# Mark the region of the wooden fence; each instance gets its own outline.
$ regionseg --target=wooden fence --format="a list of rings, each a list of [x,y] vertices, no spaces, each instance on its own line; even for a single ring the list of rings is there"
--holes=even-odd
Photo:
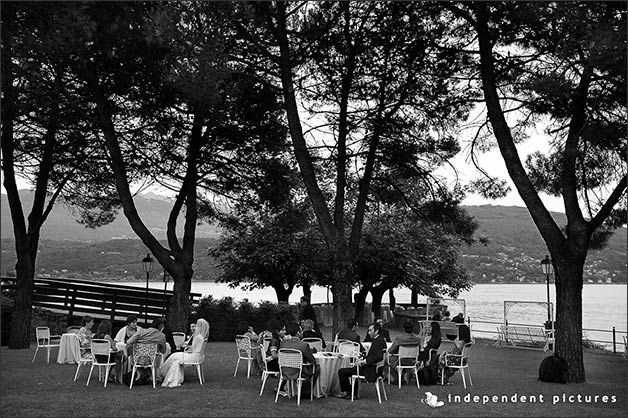
[[[156,317],[163,315],[173,296],[173,291],[169,290],[146,289],[138,287],[99,283],[85,280],[50,278],[36,278],[34,282],[33,307],[39,307],[55,312],[67,313],[68,319],[68,326],[78,323],[84,315],[89,315],[97,319],[109,319],[115,329],[125,325],[126,318],[130,315],[136,315],[140,324],[145,322],[146,317],[150,323]],[[16,287],[16,278],[1,277],[2,295],[12,297]],[[201,296],[197,293],[190,293],[190,302],[198,302]]]

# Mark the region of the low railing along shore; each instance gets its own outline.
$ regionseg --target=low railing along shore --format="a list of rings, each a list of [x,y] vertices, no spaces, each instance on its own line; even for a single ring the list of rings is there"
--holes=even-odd
[[[623,330],[617,330],[614,325],[611,330],[605,329],[593,329],[583,328],[583,340],[591,343],[600,344],[606,349],[610,351],[612,346],[612,353],[623,353],[625,349],[622,337],[627,335],[627,331]],[[473,320],[472,318],[468,317],[466,322],[472,325],[472,330],[473,336],[477,336],[481,337],[488,336],[487,338],[498,340],[499,338],[499,330],[496,328],[505,324],[503,322],[478,320]],[[608,339],[603,339],[591,338],[587,335],[587,332],[593,332],[606,334],[610,334]],[[538,326],[538,324],[529,324],[508,322],[508,325],[525,326]],[[475,324],[488,324],[492,326],[492,329],[487,329],[481,326],[479,327]]]

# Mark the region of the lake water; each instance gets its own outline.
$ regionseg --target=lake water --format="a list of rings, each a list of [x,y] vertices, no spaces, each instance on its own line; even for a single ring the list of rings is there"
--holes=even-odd
[[[545,284],[478,284],[468,291],[462,291],[457,301],[444,299],[443,303],[448,305],[452,315],[464,311],[473,324],[474,333],[490,331],[484,336],[495,338],[496,324],[504,321],[504,301],[518,301],[541,302],[537,304],[523,304],[513,305],[505,314],[509,323],[535,324],[542,325],[547,319],[547,289]],[[591,340],[612,341],[611,329],[615,326],[617,333],[617,343],[622,342],[627,329],[627,284],[583,284],[583,327],[586,337]],[[251,291],[245,291],[238,288],[230,288],[226,283],[204,282],[193,281],[191,290],[204,296],[211,295],[215,300],[228,296],[232,297],[237,301],[246,299],[254,303],[262,301],[277,301],[276,294],[272,288],[258,289]],[[332,301],[332,295],[326,288],[314,286],[312,290],[312,303],[325,303]],[[402,288],[394,291],[396,303],[410,303],[411,290]],[[302,295],[301,289],[297,288],[289,298],[289,303],[297,303]],[[108,282],[114,284],[122,284],[145,288],[145,282]],[[150,288],[163,289],[163,282],[150,282]],[[550,284],[550,300],[555,303],[555,288]],[[383,303],[389,303],[388,292],[383,297]],[[424,304],[425,298],[419,296],[419,302]],[[172,281],[167,287],[172,290]],[[371,301],[370,294],[366,302]],[[491,323],[477,322],[486,321]]]

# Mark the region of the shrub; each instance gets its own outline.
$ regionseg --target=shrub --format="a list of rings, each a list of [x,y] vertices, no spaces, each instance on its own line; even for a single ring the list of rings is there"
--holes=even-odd
[[[225,297],[219,300],[215,300],[212,296],[208,296],[201,299],[198,305],[194,307],[193,316],[196,318],[205,318],[210,324],[210,341],[233,341],[238,333],[244,331],[239,328],[240,324],[252,325],[258,333],[265,329],[267,321],[273,318],[277,319],[285,323],[296,320],[295,311],[295,307],[283,304],[279,305],[271,302],[263,302],[256,306],[247,300],[235,304],[232,297]]]

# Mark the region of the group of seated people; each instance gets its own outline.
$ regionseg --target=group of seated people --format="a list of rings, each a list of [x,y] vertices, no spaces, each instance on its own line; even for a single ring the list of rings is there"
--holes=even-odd
[[[421,337],[414,333],[414,322],[406,321],[403,326],[404,333],[394,338],[388,350],[385,342],[391,342],[389,332],[383,327],[381,318],[377,318],[374,324],[370,324],[364,342],[374,341],[376,335],[378,343],[373,342],[364,363],[367,367],[364,373],[375,373],[374,365],[382,360],[384,353],[388,354],[386,367],[392,370],[399,364],[398,352],[400,346],[414,347],[421,345],[422,341]],[[438,381],[441,382],[441,374],[444,373],[444,384],[447,385],[457,369],[448,368],[447,365],[460,365],[452,363],[461,361],[459,357],[446,357],[445,354],[461,354],[464,346],[471,341],[469,327],[465,325],[462,313],[453,318],[459,323],[463,324],[459,326],[459,334],[451,350],[430,356],[430,350],[439,350],[442,340],[442,336],[439,322],[434,321],[430,323],[430,337],[419,350],[418,363],[428,366],[429,359],[433,360],[433,364],[437,369]],[[350,319],[347,324],[347,328],[338,333],[338,340],[347,340],[360,343],[361,351],[365,351],[361,345],[361,340],[357,332],[358,325],[356,319]],[[349,397],[349,390],[348,377],[356,370],[347,370],[339,374],[345,375],[340,379],[342,392],[339,397]],[[402,378],[406,383],[413,374],[404,372]],[[409,359],[402,359],[402,366],[410,365],[413,360]],[[391,384],[395,381],[397,373],[391,373]]]
[[[179,347],[175,344],[173,335],[167,326],[165,318],[155,318],[149,326],[145,328],[139,327],[137,316],[131,315],[126,320],[127,324],[116,333],[115,338],[112,338],[112,323],[108,320],[101,321],[95,334],[93,333],[94,319],[88,315],[82,318],[81,327],[77,334],[82,358],[91,358],[91,343],[93,339],[105,339],[111,344],[109,358],[103,355],[97,356],[96,361],[116,363],[109,378],[112,383],[122,383],[123,375],[123,364],[133,357],[133,350],[136,343],[153,343],[157,345],[157,351],[162,354],[156,360],[164,359],[163,364],[157,364],[156,379],[162,381],[162,386],[169,387],[179,386],[183,381],[183,367],[184,353],[188,362],[195,361],[200,354],[204,343],[207,339],[209,334],[209,323],[202,318],[190,324],[190,330],[183,345]],[[136,381],[146,380],[151,377],[151,373],[142,369],[138,369],[136,375]]]

